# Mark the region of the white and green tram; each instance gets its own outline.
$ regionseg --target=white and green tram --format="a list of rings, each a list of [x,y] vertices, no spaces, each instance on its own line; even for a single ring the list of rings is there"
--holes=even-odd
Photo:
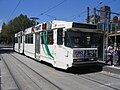
[[[102,36],[103,32],[100,30],[98,30],[96,25],[82,23],[70,22],[55,20],[51,21],[48,21],[25,30],[23,35],[24,49],[24,54],[28,56],[37,59],[35,60],[43,61],[47,62],[51,64],[55,67],[65,69],[82,64],[92,64],[96,62],[97,62],[98,56],[98,50]],[[17,44],[16,42],[15,44]]]

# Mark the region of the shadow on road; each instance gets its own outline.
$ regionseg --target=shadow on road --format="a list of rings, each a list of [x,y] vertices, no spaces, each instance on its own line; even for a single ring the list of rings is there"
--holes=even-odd
[[[106,65],[101,63],[96,63],[96,64],[89,66],[82,66],[69,68],[67,71],[68,73],[79,74],[86,74],[90,73],[101,72],[102,71],[104,66]]]

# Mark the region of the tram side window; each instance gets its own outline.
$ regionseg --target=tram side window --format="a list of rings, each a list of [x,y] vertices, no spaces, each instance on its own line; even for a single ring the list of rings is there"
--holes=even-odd
[[[57,30],[57,43],[58,45],[62,45],[63,43],[63,29],[61,28]]]
[[[47,31],[47,43],[50,45],[54,44],[53,43],[53,31]]]
[[[25,36],[25,43],[32,44],[33,44],[33,34],[29,34]]]
[[[43,38],[47,37],[46,36],[46,32],[42,32],[41,35],[41,44],[44,44]],[[44,37],[42,33],[44,33],[45,36]]]
[[[44,44],[44,42],[43,38],[46,38],[46,41],[48,45],[52,45],[53,43],[53,31],[46,31],[48,32],[43,32],[45,33],[41,35],[41,44]],[[43,35],[44,35],[44,36],[43,37]]]
[[[22,36],[20,36],[21,42],[22,44]]]
[[[33,44],[33,34],[29,34],[29,42],[27,42]]]
[[[15,43],[18,43],[18,37],[15,37]]]
[[[27,41],[28,39],[28,35],[25,35],[25,43],[29,42]]]
[[[31,34],[31,42],[33,45],[33,34]]]

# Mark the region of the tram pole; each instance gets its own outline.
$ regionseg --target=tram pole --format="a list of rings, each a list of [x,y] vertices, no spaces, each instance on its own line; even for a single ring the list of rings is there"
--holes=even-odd
[[[116,33],[117,29],[116,31],[117,27],[117,24],[115,24],[115,39],[114,44],[114,48],[115,50],[117,45],[116,40]]]
[[[108,35],[110,26],[109,28],[110,19],[109,16],[110,14],[114,14],[118,16],[120,16],[120,13],[113,12],[109,11],[101,10],[97,10],[95,11],[101,12],[105,12],[107,16],[105,21],[106,25],[105,24],[106,30],[105,28],[106,32],[106,45],[105,43],[106,49],[105,47],[106,51],[105,49],[106,53],[106,58],[105,58],[107,61],[107,53],[108,41]],[[116,33],[117,25],[115,25],[115,36],[114,49],[116,46]],[[116,19],[115,20],[116,22]],[[118,20],[118,19],[117,18],[117,20]],[[113,21],[114,21],[114,20],[113,19]]]
[[[94,8],[94,24],[96,24],[96,8]]]
[[[104,60],[107,60],[107,55],[108,57],[107,52],[108,42],[108,38],[109,26],[109,19],[107,17],[106,22],[106,46],[105,44],[106,48],[106,59]]]
[[[114,45],[114,49],[116,49],[117,44],[116,39],[117,27],[119,20],[118,16],[115,16],[113,19],[114,24],[115,22],[115,36]]]

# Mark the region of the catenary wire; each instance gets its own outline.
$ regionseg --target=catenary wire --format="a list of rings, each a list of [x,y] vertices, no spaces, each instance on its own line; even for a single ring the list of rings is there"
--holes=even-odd
[[[66,0],[63,0],[63,1],[52,7],[42,13],[39,14],[38,17],[41,15],[43,15],[53,9],[64,3]]]
[[[9,21],[9,20],[12,16],[18,7],[22,0],[19,0],[18,4],[16,6],[11,13],[8,18],[7,21]]]

